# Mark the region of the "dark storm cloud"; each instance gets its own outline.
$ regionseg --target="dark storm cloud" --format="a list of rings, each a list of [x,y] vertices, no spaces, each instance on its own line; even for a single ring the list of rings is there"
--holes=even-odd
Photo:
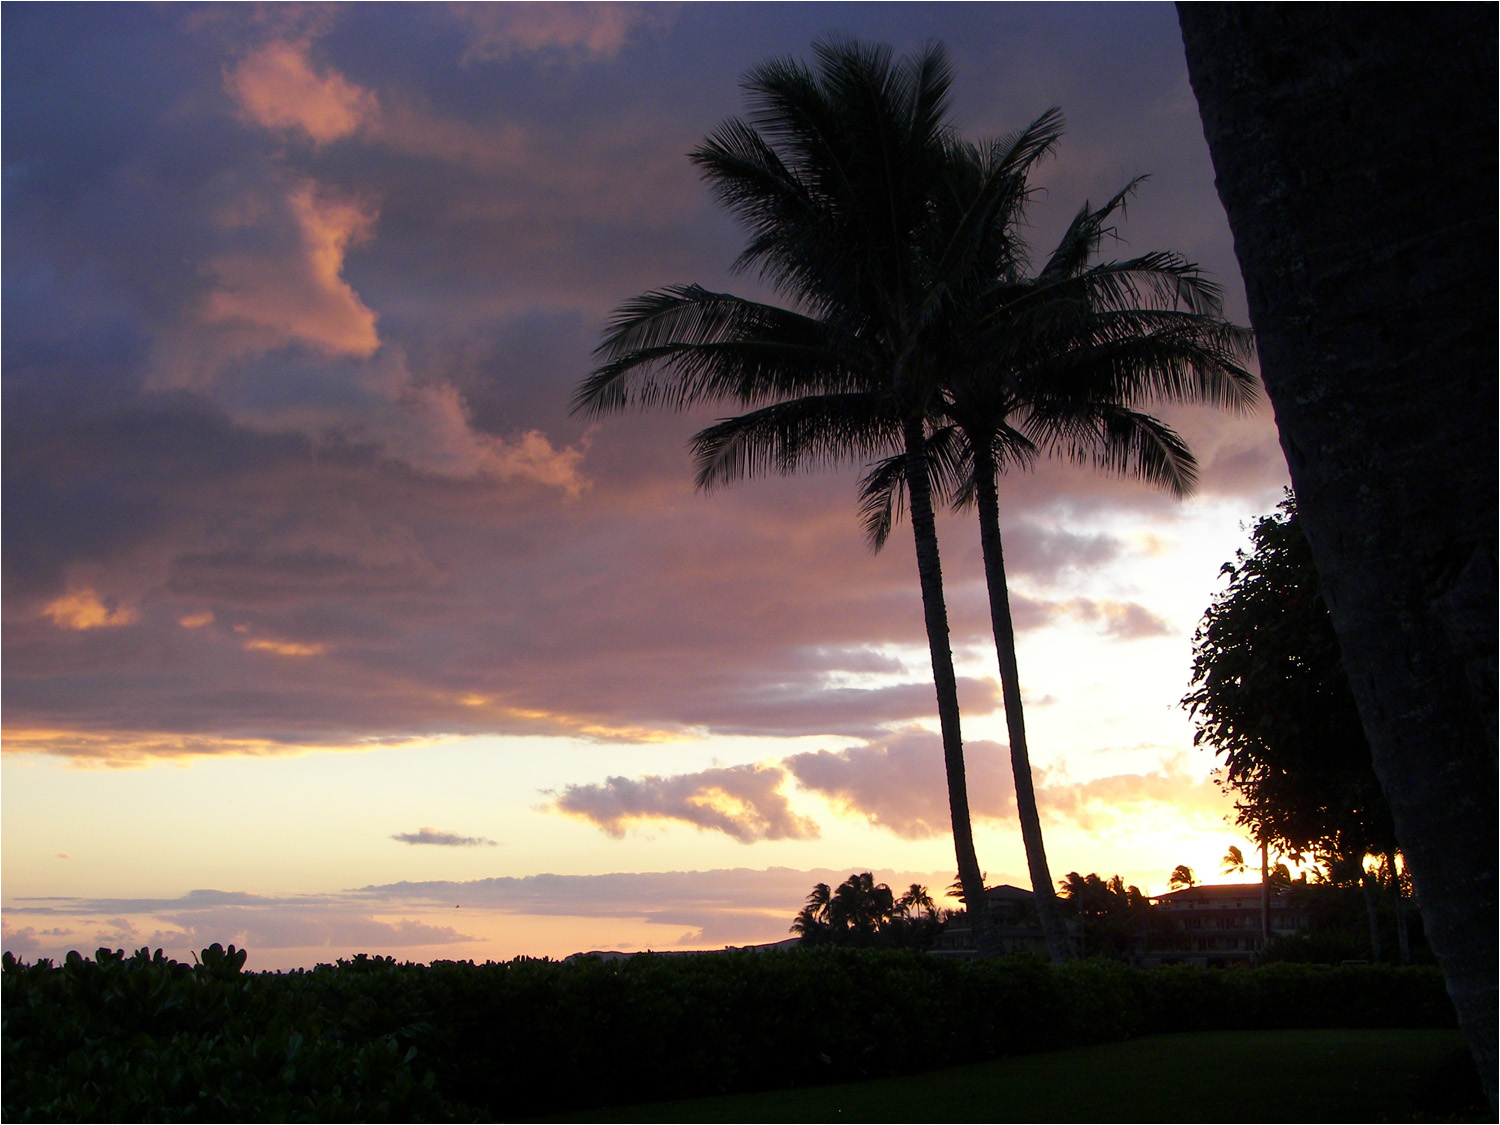
[[[872,558],[858,535],[852,472],[694,495],[684,441],[714,413],[585,420],[566,412],[609,308],[645,288],[688,280],[753,292],[754,281],[727,274],[742,237],[713,206],[685,155],[722,116],[743,111],[737,80],[746,67],[839,28],[909,49],[934,36],[948,39],[958,73],[957,118],[968,135],[1005,133],[1058,102],[1074,120],[1036,212],[1040,246],[1078,206],[1143,170],[1156,175],[1124,226],[1135,250],[1168,245],[1232,274],[1232,251],[1187,89],[1171,10],[992,6],[392,7],[8,6],[4,11],[4,634],[7,747],[123,762],[468,733],[560,733],[629,740],[682,731],[877,737],[935,710],[927,670],[892,653],[926,643],[908,536]],[[1170,503],[1138,485],[1052,465],[1005,483],[1007,551],[1015,574],[1034,581],[1110,564],[1121,544],[1037,519],[1065,491],[1114,511],[1169,512]],[[1284,475],[1267,417],[1217,423],[1188,411],[1180,425],[1203,448],[1205,490],[1272,494]],[[989,629],[970,514],[942,520],[955,646],[984,646]],[[1161,629],[1150,609],[1050,597],[1016,604],[1022,629],[1068,616],[1124,638]],[[966,711],[994,711],[997,689],[989,679],[961,685]]]

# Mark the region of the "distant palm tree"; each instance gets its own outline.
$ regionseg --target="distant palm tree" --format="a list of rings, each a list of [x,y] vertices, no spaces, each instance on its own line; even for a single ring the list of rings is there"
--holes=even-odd
[[[1174,890],[1191,888],[1196,885],[1197,880],[1192,868],[1184,864],[1175,867],[1169,878],[1169,886]]]
[[[1228,849],[1222,861],[1222,870],[1224,874],[1244,874],[1247,870],[1247,864],[1240,848],[1232,845]]]
[[[895,912],[893,895],[888,885],[875,883],[871,873],[853,874],[834,891],[829,910],[830,920],[835,931],[851,931],[857,938],[868,939],[888,925]]]
[[[935,910],[935,904],[926,887],[913,882],[897,902],[895,907],[905,916],[909,916],[911,912],[920,910],[924,917],[931,917]]]
[[[812,943],[826,939],[831,927],[831,915],[832,893],[827,883],[817,883],[809,895],[806,903],[792,923],[791,931],[800,935],[805,943]]]

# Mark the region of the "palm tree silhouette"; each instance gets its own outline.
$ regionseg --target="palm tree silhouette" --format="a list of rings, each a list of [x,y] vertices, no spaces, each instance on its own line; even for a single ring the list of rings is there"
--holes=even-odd
[[[805,943],[811,944],[820,940],[826,940],[831,928],[831,915],[832,893],[827,883],[817,883],[809,895],[806,903],[795,918],[790,928],[792,932],[799,934]]]
[[[1019,819],[1038,912],[1053,960],[1071,956],[1069,939],[1048,868],[1030,764],[1000,528],[997,477],[1009,467],[1028,467],[1041,451],[1050,451],[1112,471],[1128,472],[1183,497],[1196,482],[1196,462],[1179,436],[1159,420],[1135,408],[1147,400],[1204,402],[1240,410],[1254,402],[1256,383],[1242,362],[1254,349],[1251,332],[1223,320],[1221,288],[1201,276],[1196,265],[1170,252],[1153,252],[1123,261],[1095,262],[1100,244],[1113,233],[1109,223],[1142,181],[1138,177],[1097,210],[1084,203],[1041,271],[1026,276],[1024,248],[1017,238],[996,239],[997,256],[968,300],[952,302],[953,315],[969,321],[950,323],[951,352],[945,359],[943,393],[935,399],[929,447],[934,472],[951,490],[956,505],[976,504],[1008,732]],[[899,513],[906,459],[892,456],[867,475],[862,496],[867,533],[878,550]],[[1054,113],[1032,125],[1049,149],[1061,135],[1061,116]],[[1011,194],[1012,212],[1001,224],[1012,231],[1021,224],[1027,194]]]
[[[833,892],[829,913],[832,926],[837,931],[849,931],[859,942],[867,941],[888,925],[895,912],[893,895],[888,885],[875,883],[870,872],[852,875]]]
[[[920,911],[923,917],[931,917],[936,909],[934,901],[925,886],[913,883],[896,903],[897,910],[905,916],[909,916],[914,911]]]
[[[1196,885],[1197,880],[1192,868],[1185,864],[1181,864],[1174,868],[1169,878],[1169,886],[1174,890],[1191,888]]]
[[[1227,851],[1221,862],[1221,868],[1224,874],[1244,874],[1247,869],[1247,864],[1241,850],[1238,846],[1231,845]]]
[[[959,145],[945,121],[952,73],[941,45],[933,44],[893,65],[889,48],[822,40],[814,45],[818,73],[786,59],[759,65],[745,79],[752,116],[723,123],[691,156],[719,200],[747,227],[751,238],[735,267],[754,268],[792,307],[755,302],[689,285],[655,290],[619,306],[596,353],[604,362],[582,383],[573,410],[594,415],[631,405],[682,408],[708,400],[736,402],[750,411],[697,434],[698,485],[707,489],[754,473],[873,458],[901,450],[939,717],[958,871],[968,899],[981,902],[983,885],[972,837],[957,696],[931,493],[926,427],[941,389],[942,360],[952,351],[950,306],[981,284],[994,260],[1008,254],[1012,233],[1004,221],[1025,189],[1026,169],[1048,149],[1054,132],[1050,115],[1014,137],[980,146]]]

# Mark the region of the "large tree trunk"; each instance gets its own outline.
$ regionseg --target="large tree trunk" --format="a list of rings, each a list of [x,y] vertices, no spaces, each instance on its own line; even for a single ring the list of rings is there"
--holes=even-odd
[[[1014,632],[1006,581],[993,456],[983,447],[975,447],[975,477],[981,541],[1009,741],[1018,815],[1036,907],[1051,961],[1057,962],[1072,959],[1073,952],[1047,863],[1024,724]]]
[[[1360,887],[1366,913],[1367,927],[1372,960],[1378,963],[1384,960],[1378,910],[1378,900],[1376,880],[1372,873],[1365,871],[1360,875]]]
[[[1497,1004],[1496,788],[1496,8],[1492,5],[1183,4],[1178,7],[1189,70],[1243,273],[1264,376],[1326,599],[1430,940],[1494,1108],[1495,1104]]]
[[[976,949],[982,954],[989,952],[983,878],[975,853],[968,800],[955,672],[953,665],[930,486],[926,461],[926,443],[921,420],[911,420],[904,424],[906,479],[926,629],[928,636],[942,738],[958,876],[964,892],[968,919]]]
[[[1386,855],[1387,865],[1390,876],[1391,889],[1394,899],[1399,959],[1402,965],[1410,965],[1410,939],[1401,878],[1397,865],[1395,853],[1391,852]]]

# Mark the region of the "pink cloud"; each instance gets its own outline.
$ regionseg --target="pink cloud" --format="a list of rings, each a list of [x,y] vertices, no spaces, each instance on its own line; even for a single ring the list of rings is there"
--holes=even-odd
[[[782,787],[791,779],[799,790],[823,797],[840,816],[858,818],[905,839],[932,839],[952,832],[941,740],[936,733],[915,727],[857,746],[797,754],[773,764],[642,779],[611,778],[603,785],[569,786],[553,808],[589,820],[617,837],[633,824],[682,819],[744,840],[779,838],[778,818],[790,815]],[[1205,816],[1217,820],[1228,810],[1224,795],[1210,780],[1189,774],[1180,755],[1153,772],[1112,776],[1076,783],[1051,777],[1046,769],[1035,770],[1038,804],[1046,818],[1090,830],[1137,811],[1159,808],[1166,817]],[[971,816],[977,821],[1012,821],[1017,816],[1008,747],[988,740],[971,740],[965,744],[965,770]],[[695,811],[694,798],[701,793],[737,788],[739,806],[756,811],[731,820]],[[800,821],[809,835],[818,834],[812,821]]]
[[[630,825],[676,821],[722,832],[745,843],[763,839],[810,839],[818,835],[815,823],[792,812],[780,788],[786,777],[781,768],[761,766],[735,766],[666,778],[651,776],[633,780],[614,776],[601,785],[570,785],[553,801],[555,810],[592,822],[612,836],[621,837]]]
[[[841,750],[798,754],[784,761],[801,788],[820,794],[846,815],[861,817],[906,839],[927,839],[952,831],[941,740],[929,731],[914,727],[885,739]],[[1007,749],[993,742],[974,739],[965,743],[966,778],[972,815],[987,819],[1001,819],[1015,814]]]
[[[316,69],[308,57],[311,42],[276,40],[252,50],[225,74],[225,85],[246,119],[264,128],[299,132],[316,144],[325,144],[351,135],[378,115],[379,107],[375,94],[348,81],[336,71]]]
[[[300,343],[330,354],[369,358],[379,345],[375,315],[341,276],[348,247],[369,237],[377,215],[371,207],[320,189],[306,179],[292,185],[281,202],[293,236],[262,251],[223,254],[211,260],[206,268],[214,283],[201,308],[201,320],[208,326],[230,328],[244,339],[240,347],[263,351],[289,343]]]
[[[503,60],[518,52],[534,53],[551,50],[582,57],[611,58],[619,53],[639,24],[661,18],[652,5],[625,3],[556,3],[540,2],[523,4],[456,4],[451,11],[470,28],[470,42],[462,58],[463,62]]]

